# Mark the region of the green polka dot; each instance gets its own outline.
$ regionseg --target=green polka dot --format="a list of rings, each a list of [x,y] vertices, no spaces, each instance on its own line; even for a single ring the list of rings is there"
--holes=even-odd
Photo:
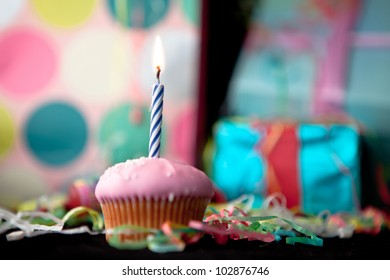
[[[52,166],[61,166],[69,163],[78,157],[83,151],[87,141],[87,126],[83,116],[76,108],[68,104],[60,102],[53,102],[40,107],[32,113],[27,122],[24,131],[24,136],[27,146],[35,157],[47,165]]]
[[[187,19],[191,22],[196,25],[199,25],[200,19],[200,14],[201,2],[197,0],[180,0],[180,4],[185,17]]]
[[[10,115],[6,109],[1,106],[0,107],[0,157],[3,157],[9,150],[11,148],[14,141],[15,135],[15,127],[12,120]]]
[[[169,8],[169,4],[170,0],[107,0],[107,4],[110,12],[114,19],[119,22],[126,27],[139,28],[143,28],[147,29],[155,25],[159,22],[165,17],[167,13]]]
[[[147,107],[143,106],[141,107],[129,104],[124,104],[112,109],[103,119],[99,128],[98,141],[107,161],[111,165],[131,159],[148,156],[149,137],[150,117],[150,113]],[[163,153],[164,147],[164,127],[162,128],[161,149],[161,153]]]

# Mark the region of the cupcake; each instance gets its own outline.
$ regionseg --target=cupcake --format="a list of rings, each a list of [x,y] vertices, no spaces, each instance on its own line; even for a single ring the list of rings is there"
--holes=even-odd
[[[167,221],[187,225],[190,220],[202,220],[207,206],[214,193],[213,184],[206,174],[192,166],[179,162],[162,158],[148,158],[142,157],[117,164],[107,169],[100,178],[96,186],[95,193],[102,209],[105,222],[107,241],[113,236],[110,230],[122,225],[129,225],[152,229],[160,229],[162,224]],[[121,233],[119,239],[129,241],[138,241],[146,239],[147,233]]]

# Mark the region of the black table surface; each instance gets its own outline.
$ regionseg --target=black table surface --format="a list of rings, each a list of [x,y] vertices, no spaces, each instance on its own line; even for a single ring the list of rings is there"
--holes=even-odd
[[[144,249],[139,250],[117,249],[110,246],[106,241],[104,235],[93,235],[85,234],[67,235],[55,233],[13,241],[7,241],[4,234],[0,236],[0,259],[5,260],[107,260],[129,260],[133,259],[144,260],[162,259],[169,260],[177,259],[184,260],[240,260],[244,259],[251,260],[255,259],[268,260],[346,260],[350,259],[371,260],[390,260],[390,231],[386,230],[376,235],[366,234],[355,234],[350,238],[324,238],[324,245],[320,247],[302,244],[288,245],[284,240],[267,243],[259,241],[237,240],[230,240],[226,245],[218,245],[210,235],[206,235],[198,242],[187,246],[183,252],[163,253],[157,253]]]

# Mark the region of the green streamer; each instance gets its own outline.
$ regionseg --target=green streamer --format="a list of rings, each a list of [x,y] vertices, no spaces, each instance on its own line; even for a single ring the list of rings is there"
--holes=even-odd
[[[65,225],[70,221],[80,216],[80,215],[87,214],[91,219],[93,231],[102,231],[104,227],[104,222],[100,214],[96,211],[90,208],[82,206],[81,206],[74,208],[64,215],[66,216],[63,217],[63,221]]]

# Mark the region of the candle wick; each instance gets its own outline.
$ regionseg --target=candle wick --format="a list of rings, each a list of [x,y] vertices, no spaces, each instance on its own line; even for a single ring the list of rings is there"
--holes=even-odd
[[[161,71],[160,66],[157,66],[157,72],[156,76],[159,84],[160,84],[160,73]]]

